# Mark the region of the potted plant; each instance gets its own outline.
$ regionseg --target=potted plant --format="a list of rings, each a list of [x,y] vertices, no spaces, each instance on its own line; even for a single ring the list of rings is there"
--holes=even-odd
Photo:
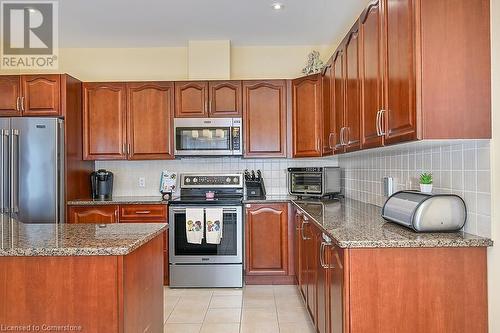
[[[422,173],[420,176],[420,191],[424,193],[431,193],[432,191],[432,184],[433,182],[431,173]]]

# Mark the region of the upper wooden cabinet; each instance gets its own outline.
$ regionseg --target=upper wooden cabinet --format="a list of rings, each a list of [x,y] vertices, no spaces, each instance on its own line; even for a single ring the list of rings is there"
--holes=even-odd
[[[348,36],[344,47],[345,57],[345,117],[343,137],[346,152],[358,150],[361,148],[360,141],[360,100],[361,96],[360,92],[359,69],[359,64],[358,60],[359,56],[359,31],[357,23]]]
[[[322,99],[322,78],[320,74],[312,75],[292,80],[292,117],[293,157],[317,157],[322,156],[323,148],[323,137],[322,126],[323,122]]]
[[[127,84],[127,98],[128,102],[127,113],[128,127],[127,125],[128,158],[132,160],[141,159],[171,159],[174,157],[173,152],[173,135],[174,91],[174,84],[170,82],[147,82],[143,83],[131,83]]]
[[[242,113],[242,85],[241,81],[209,81],[209,117],[241,117]]]
[[[380,125],[380,113],[383,108],[382,73],[382,54],[381,50],[382,46],[381,42],[382,34],[382,0],[374,0],[367,8],[362,15],[360,20],[361,50],[360,62],[361,88],[362,92],[361,107],[361,143],[364,148],[371,148],[381,146],[383,142]]]
[[[21,81],[20,76],[14,76],[8,75],[6,76],[0,76],[0,116],[21,116],[20,100],[21,92]]]
[[[183,81],[181,82],[175,82],[175,117],[209,117],[208,107],[209,109],[209,85],[207,81],[198,82],[194,81]]]
[[[127,158],[126,131],[126,83],[83,83],[83,136],[84,147],[83,151],[85,159],[90,160],[106,159],[109,160],[118,160]]]
[[[288,216],[288,204],[284,203],[272,204],[246,204],[245,241],[246,250],[245,253],[245,270],[246,276],[287,276],[289,272]]]
[[[286,157],[286,81],[282,80],[269,80],[265,81],[243,81],[243,114],[245,157]]]
[[[61,75],[57,74],[42,74],[40,75],[0,76],[0,116],[52,116],[56,117],[65,115],[61,104],[61,94],[65,92],[61,84]]]
[[[24,75],[21,77],[22,85],[22,93],[21,106],[23,115],[28,116],[62,116],[60,101],[61,99],[61,92],[60,75],[55,74],[53,75]]]

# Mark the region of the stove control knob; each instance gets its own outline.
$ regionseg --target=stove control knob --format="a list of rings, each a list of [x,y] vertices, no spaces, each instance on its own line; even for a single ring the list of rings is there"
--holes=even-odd
[[[186,183],[190,183],[191,181],[191,179],[190,178],[186,178],[185,181]]]
[[[196,183],[198,182],[198,179],[197,178],[193,178],[193,182]]]
[[[238,183],[239,181],[240,180],[236,177],[234,177],[233,180],[234,183]]]
[[[231,182],[231,178],[227,177],[226,180],[227,183],[230,183]]]

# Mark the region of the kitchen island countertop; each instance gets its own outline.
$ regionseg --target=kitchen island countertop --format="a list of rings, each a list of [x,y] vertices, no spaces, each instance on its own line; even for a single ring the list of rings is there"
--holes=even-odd
[[[87,224],[28,224],[20,222],[5,215],[0,215],[0,256],[116,256],[127,255],[165,231],[167,224],[157,223],[135,223]]]

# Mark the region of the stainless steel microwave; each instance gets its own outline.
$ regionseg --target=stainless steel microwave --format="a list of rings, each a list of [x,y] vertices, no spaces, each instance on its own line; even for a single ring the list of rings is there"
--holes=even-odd
[[[321,197],[340,193],[341,189],[341,175],[339,167],[307,167],[303,168],[288,168],[288,190],[290,195],[317,197]]]
[[[242,118],[174,118],[174,133],[175,155],[178,156],[237,156],[242,155]]]

